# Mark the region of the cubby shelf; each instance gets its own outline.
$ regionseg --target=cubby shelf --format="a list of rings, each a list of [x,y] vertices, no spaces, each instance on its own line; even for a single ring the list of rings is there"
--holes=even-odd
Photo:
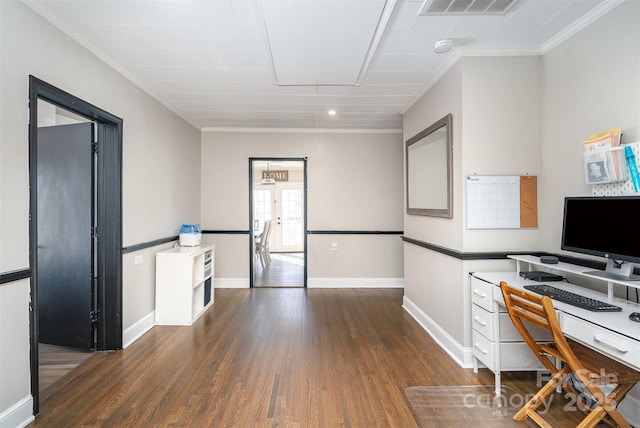
[[[155,322],[159,325],[191,325],[213,304],[214,298],[212,283],[214,276],[214,262],[215,246],[200,246],[198,247],[177,247],[156,253],[156,299]]]

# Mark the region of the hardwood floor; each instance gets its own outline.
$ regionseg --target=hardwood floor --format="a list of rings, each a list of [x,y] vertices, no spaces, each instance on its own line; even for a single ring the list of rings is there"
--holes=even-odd
[[[215,305],[191,327],[156,326],[124,351],[94,353],[86,362],[46,390],[41,397],[41,412],[31,427],[276,427],[409,427],[418,426],[405,395],[405,388],[417,386],[443,387],[461,385],[492,385],[493,377],[484,369],[478,374],[462,368],[447,355],[402,308],[402,289],[327,289],[265,288],[261,289],[215,289]],[[524,394],[537,391],[530,374],[504,375],[505,383]],[[441,424],[436,413],[424,426],[497,426],[494,420]],[[557,427],[575,426],[576,416],[563,412],[555,408]],[[503,426],[530,426],[528,422],[520,425],[504,417]]]
[[[256,262],[254,282],[254,287],[304,287],[304,253],[299,253],[271,253],[271,263],[262,268],[261,264]]]
[[[81,364],[87,360],[91,356],[92,352],[40,343],[38,347],[39,355],[39,387],[41,392]]]

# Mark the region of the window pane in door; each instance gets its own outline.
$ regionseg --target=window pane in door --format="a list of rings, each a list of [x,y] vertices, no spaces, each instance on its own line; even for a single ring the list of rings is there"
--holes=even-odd
[[[302,191],[299,189],[283,189],[281,194],[282,200],[282,242],[283,246],[297,246],[302,245]]]
[[[271,201],[270,190],[262,190],[256,189],[253,191],[254,221],[254,229],[260,231],[264,228],[264,222],[271,219]]]

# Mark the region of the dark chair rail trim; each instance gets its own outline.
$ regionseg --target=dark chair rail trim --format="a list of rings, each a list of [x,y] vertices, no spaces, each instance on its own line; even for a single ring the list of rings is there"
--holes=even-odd
[[[325,235],[402,235],[403,231],[388,231],[366,230],[308,230],[306,234]]]
[[[384,231],[362,230],[308,230],[306,234],[314,234],[318,235],[322,234],[327,235],[401,235],[404,231]],[[203,230],[202,233],[205,234],[249,234],[249,230]]]
[[[3,284],[12,282],[24,279],[31,278],[32,274],[32,268],[25,268],[17,270],[5,272],[0,274],[0,285]]]
[[[250,231],[246,230],[203,230],[202,233],[205,234],[244,234],[248,235]]]
[[[506,259],[508,254],[532,254],[536,255],[540,252],[502,252],[498,251],[486,252],[467,252],[467,253],[441,246],[427,242],[404,236],[400,238],[405,242],[425,248],[461,260],[479,260],[502,259]]]
[[[571,264],[588,267],[592,269],[605,270],[606,263],[594,260],[560,254],[551,253],[539,251],[529,251],[525,252],[519,251],[472,252],[467,253],[440,246],[438,245],[404,236],[400,238],[405,242],[412,244],[437,252],[462,260],[478,260],[507,259],[509,255],[531,255],[535,256],[550,255],[558,257],[560,261]],[[639,273],[640,268],[635,268],[634,272]],[[554,265],[548,265],[551,267]]]
[[[122,248],[122,253],[124,254],[129,253],[156,246],[166,243],[178,240],[179,238],[176,234],[176,236],[167,237],[132,245]]]

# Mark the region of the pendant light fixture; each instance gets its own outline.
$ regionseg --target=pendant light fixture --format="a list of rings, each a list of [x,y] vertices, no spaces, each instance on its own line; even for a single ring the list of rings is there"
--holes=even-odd
[[[276,183],[275,179],[269,176],[269,163],[267,163],[267,168],[266,175],[263,175],[264,178],[261,180],[260,184],[263,185],[275,185]]]

